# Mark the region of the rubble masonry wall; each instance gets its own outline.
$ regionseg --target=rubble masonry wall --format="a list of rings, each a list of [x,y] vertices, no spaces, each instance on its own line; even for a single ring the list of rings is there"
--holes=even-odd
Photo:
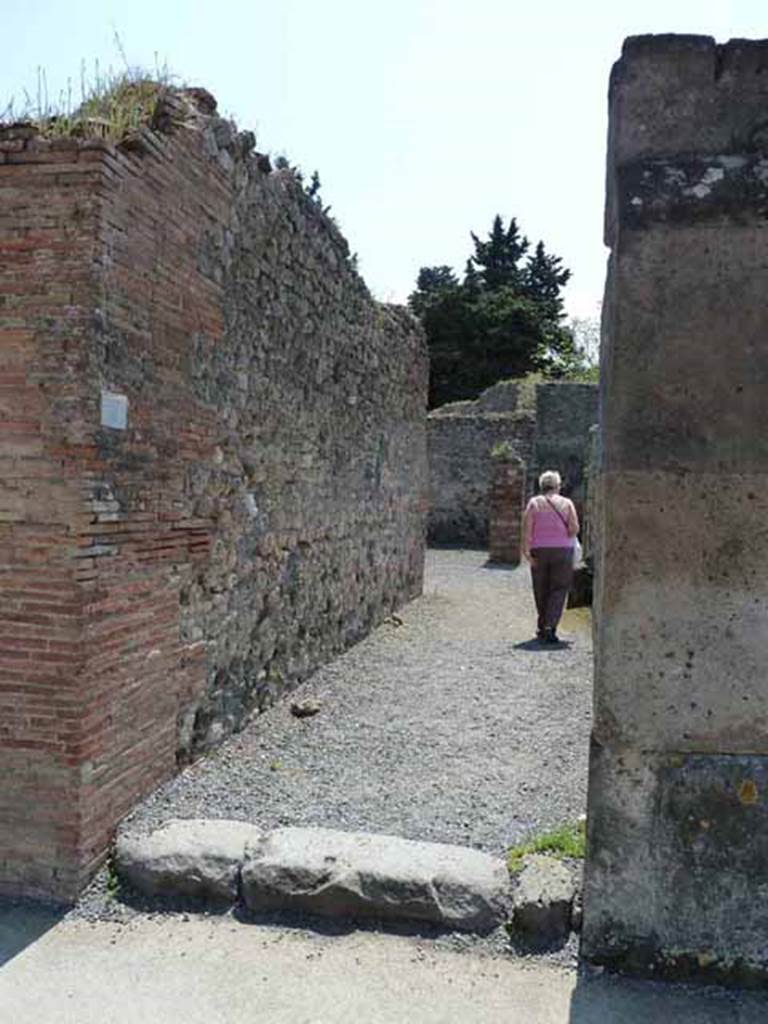
[[[70,899],[103,857],[114,825],[136,800],[186,761],[242,725],[246,717],[361,637],[396,607],[419,593],[422,585],[426,477],[425,427],[427,360],[421,331],[407,312],[375,303],[351,265],[345,240],[289,171],[270,172],[267,160],[251,152],[254,139],[216,116],[209,96],[178,93],[168,132],[147,132],[127,146],[72,139],[42,140],[25,128],[0,132],[0,705],[0,893]]]

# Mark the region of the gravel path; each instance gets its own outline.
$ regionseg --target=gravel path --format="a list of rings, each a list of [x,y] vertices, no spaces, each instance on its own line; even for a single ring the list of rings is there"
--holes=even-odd
[[[148,797],[121,826],[135,832],[151,830],[173,817],[222,817],[252,821],[267,828],[287,824],[383,832],[415,839],[467,844],[498,854],[529,833],[578,817],[585,809],[592,670],[588,617],[582,612],[567,612],[561,632],[570,645],[551,650],[530,641],[534,619],[528,571],[486,568],[483,551],[431,550],[428,555],[424,596],[292,693],[287,699],[253,719],[242,733]],[[300,720],[289,713],[290,702],[313,698],[322,708],[316,716]]]

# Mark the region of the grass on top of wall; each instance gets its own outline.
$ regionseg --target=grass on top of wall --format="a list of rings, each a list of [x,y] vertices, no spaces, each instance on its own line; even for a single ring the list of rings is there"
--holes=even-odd
[[[171,77],[166,68],[157,68],[152,72],[139,68],[129,68],[116,72],[111,68],[104,74],[96,62],[92,79],[86,75],[85,64],[81,64],[79,99],[75,101],[71,79],[55,101],[49,97],[45,69],[38,68],[36,97],[32,98],[25,90],[21,105],[12,98],[4,108],[0,107],[0,126],[30,124],[44,138],[70,137],[75,138],[97,137],[113,141],[119,141],[153,123],[160,102],[171,88]]]

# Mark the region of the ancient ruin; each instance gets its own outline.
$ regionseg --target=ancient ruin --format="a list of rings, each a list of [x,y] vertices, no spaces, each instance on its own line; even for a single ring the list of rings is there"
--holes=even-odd
[[[0,130],[0,346],[2,350],[0,461],[0,596],[2,724],[0,728],[0,893],[70,899],[103,858],[115,824],[134,802],[185,761],[241,726],[247,716],[364,634],[421,589],[424,553],[426,352],[419,326],[405,311],[373,302],[338,230],[290,169],[272,170],[268,158],[253,152],[254,138],[216,115],[215,100],[202,90],[167,91],[151,125],[117,145],[97,138],[43,137],[29,124]]]
[[[593,384],[554,382],[536,383],[526,379],[501,382],[486,390],[476,401],[451,403],[433,410],[428,416],[429,500],[428,535],[432,542],[485,547],[504,530],[517,533],[519,541],[520,515],[514,524],[506,515],[504,524],[491,525],[489,518],[493,480],[494,452],[508,452],[523,461],[524,490],[531,495],[539,472],[546,468],[558,468],[564,479],[564,493],[573,498],[581,514],[584,500],[584,472],[589,446],[589,429],[597,421],[597,387]]]
[[[604,311],[602,420],[594,731],[591,758],[583,951],[590,960],[626,970],[742,982],[768,978],[764,884],[768,835],[768,733],[766,723],[765,623],[768,598],[762,541],[768,510],[765,389],[768,174],[768,41],[733,40],[724,46],[702,36],[661,36],[629,38],[611,78],[606,241],[612,250]]]
[[[492,472],[488,498],[489,506],[488,512],[489,522],[488,553],[489,561],[513,565],[519,563],[521,555],[522,531],[522,520],[526,496],[525,490],[526,482],[525,464],[504,447],[492,452]]]

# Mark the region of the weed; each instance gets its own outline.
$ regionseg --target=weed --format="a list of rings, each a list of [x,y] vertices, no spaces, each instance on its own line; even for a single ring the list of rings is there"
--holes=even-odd
[[[490,455],[492,459],[502,461],[508,460],[514,458],[516,454],[514,447],[509,441],[504,440],[496,443],[491,449]]]
[[[96,137],[118,142],[153,122],[159,103],[171,87],[171,76],[166,66],[157,66],[153,72],[126,66],[124,70],[102,72],[97,60],[90,80],[83,61],[80,70],[79,102],[75,99],[71,77],[55,101],[49,97],[46,69],[38,67],[36,95],[34,99],[25,90],[23,103],[18,106],[13,98],[4,109],[0,106],[0,124],[27,123],[33,125],[40,135],[47,138],[74,137]]]
[[[511,847],[507,853],[507,865],[511,874],[515,874],[521,870],[524,856],[535,853],[545,853],[558,858],[584,859],[585,855],[586,833],[584,820],[565,824],[553,830],[534,837],[527,842]]]
[[[117,899],[120,893],[120,879],[117,870],[114,849],[109,855],[106,862],[107,880],[106,886],[109,899]]]

